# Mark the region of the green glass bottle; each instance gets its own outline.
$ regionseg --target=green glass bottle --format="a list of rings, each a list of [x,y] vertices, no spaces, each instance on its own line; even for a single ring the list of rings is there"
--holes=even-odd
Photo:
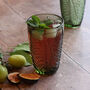
[[[65,27],[76,28],[78,28],[81,24],[83,18],[85,6],[85,0],[60,0],[61,12],[63,19],[64,19]]]

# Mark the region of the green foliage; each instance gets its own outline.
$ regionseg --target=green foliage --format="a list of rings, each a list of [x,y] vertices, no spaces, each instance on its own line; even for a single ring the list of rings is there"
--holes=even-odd
[[[14,51],[9,54],[12,55],[22,55],[26,58],[27,62],[25,66],[33,65],[32,64],[32,55],[31,57],[30,52],[29,43],[27,42],[23,43],[22,43],[16,46],[13,50]]]
[[[28,19],[26,23],[33,28],[35,28],[35,30],[40,30],[47,29],[51,28],[48,26],[53,23],[52,22],[50,19],[48,19],[44,21],[40,21],[39,17],[33,15],[31,19],[29,21]]]
[[[3,57],[3,55],[0,51],[0,59],[4,58]]]
[[[22,50],[16,50],[18,51],[12,52],[11,51],[10,56],[13,55],[22,55],[26,58],[27,62],[25,66],[28,66],[32,64],[32,56],[28,53]]]
[[[13,51],[14,51],[14,52],[18,50],[22,50],[28,52],[30,52],[29,43],[27,41],[26,43],[22,43],[16,46]]]

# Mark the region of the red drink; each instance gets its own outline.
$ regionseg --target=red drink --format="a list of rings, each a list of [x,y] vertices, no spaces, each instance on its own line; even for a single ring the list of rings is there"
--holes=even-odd
[[[33,59],[33,64],[37,72],[37,73],[44,74],[52,74],[57,71],[57,70],[59,66],[61,54],[62,45],[63,35],[63,29],[59,27],[60,28],[55,28],[51,27],[53,28],[49,30],[47,29],[43,31],[45,32],[40,32],[36,30],[32,30],[29,28],[28,27],[28,31],[30,46]]]

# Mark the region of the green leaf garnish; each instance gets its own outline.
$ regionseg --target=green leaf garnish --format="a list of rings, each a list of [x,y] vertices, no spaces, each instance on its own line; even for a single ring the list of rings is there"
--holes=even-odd
[[[43,29],[46,28],[44,29],[49,29],[51,27],[49,27],[44,23],[42,23],[38,26]]]
[[[18,50],[22,50],[28,52],[30,52],[29,43],[27,42],[23,43],[22,43],[16,46],[13,51],[14,51],[14,52]]]
[[[32,56],[28,53],[24,52],[26,51],[20,50],[16,50],[18,51],[12,52],[11,51],[10,55],[22,55],[26,58],[27,62],[25,66],[33,65],[32,64]]]
[[[40,20],[37,16],[33,15],[32,17],[33,23],[38,24],[40,24]]]
[[[42,21],[40,21],[39,17],[38,17],[34,15],[33,15],[31,19],[26,21],[26,23],[32,27],[33,28],[35,28],[35,30],[41,30],[46,29],[50,29],[49,25],[53,23],[52,22],[50,19]]]
[[[27,24],[34,28],[39,27],[39,25],[34,23],[33,20],[30,20],[26,22]]]

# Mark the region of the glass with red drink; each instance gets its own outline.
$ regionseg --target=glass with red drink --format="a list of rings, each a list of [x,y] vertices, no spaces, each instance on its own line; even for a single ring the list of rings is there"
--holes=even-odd
[[[60,16],[53,14],[38,14],[33,16],[32,16],[27,20],[28,32],[29,39],[31,52],[33,60],[33,64],[37,73],[42,74],[52,74],[56,72],[59,66],[60,62],[61,53],[62,49],[63,38],[64,24],[63,20]]]

